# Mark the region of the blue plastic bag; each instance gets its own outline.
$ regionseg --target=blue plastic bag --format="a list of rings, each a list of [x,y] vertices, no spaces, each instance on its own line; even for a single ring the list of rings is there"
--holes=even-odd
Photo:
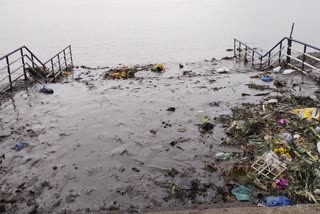
[[[273,80],[273,78],[269,76],[265,76],[261,78],[262,81],[267,82],[272,82]]]
[[[268,207],[283,206],[292,205],[292,202],[287,198],[283,196],[279,196],[273,197],[273,196],[271,197],[266,197],[262,199],[262,203],[266,206]]]
[[[20,150],[24,149],[24,148],[29,146],[29,144],[24,142],[17,142],[15,145],[15,149],[16,151],[20,151]]]

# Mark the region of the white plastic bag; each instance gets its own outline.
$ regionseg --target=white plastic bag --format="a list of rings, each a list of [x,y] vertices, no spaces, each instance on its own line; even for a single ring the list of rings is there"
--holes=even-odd
[[[288,75],[294,72],[296,70],[290,69],[286,69],[288,70],[284,70],[283,73],[284,75]]]

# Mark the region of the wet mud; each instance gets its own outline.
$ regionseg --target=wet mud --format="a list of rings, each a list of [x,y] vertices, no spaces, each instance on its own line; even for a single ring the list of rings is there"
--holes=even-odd
[[[222,175],[223,164],[215,162],[214,155],[219,151],[241,152],[242,151],[222,145],[226,137],[221,115],[231,115],[231,108],[244,103],[259,103],[271,96],[309,95],[316,98],[313,94],[319,88],[308,80],[299,75],[274,75],[275,80],[287,82],[287,87],[280,88],[271,83],[264,83],[259,79],[263,74],[228,60],[178,64],[164,64],[167,70],[161,74],[142,70],[136,73],[134,78],[123,80],[104,80],[105,73],[109,68],[96,68],[80,67],[75,69],[72,75],[65,78],[62,82],[47,85],[55,91],[52,95],[38,93],[41,85],[36,84],[23,91],[18,92],[0,105],[0,127],[1,160],[0,167],[0,208],[9,213],[108,213],[112,212],[141,213],[154,209],[168,209],[176,207],[190,208],[201,204],[224,203],[222,195],[225,182]],[[17,152],[15,148],[16,142],[24,142],[29,145]],[[228,68],[228,72],[221,73],[217,71],[223,67]],[[204,126],[203,117],[209,118]]]

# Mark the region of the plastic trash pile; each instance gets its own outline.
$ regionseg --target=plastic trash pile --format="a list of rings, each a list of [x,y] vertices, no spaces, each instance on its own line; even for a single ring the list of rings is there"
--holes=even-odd
[[[225,121],[227,137],[224,144],[239,147],[243,150],[243,157],[227,168],[224,165],[224,172],[226,183],[237,184],[232,191],[232,195],[239,201],[252,201],[252,197],[258,200],[261,206],[279,206],[290,205],[294,203],[320,203],[320,113],[317,107],[320,103],[308,97],[291,96],[290,98],[277,96],[275,97],[270,97],[265,101],[260,104],[246,104],[232,109],[233,115],[230,119]],[[234,153],[220,152],[215,154],[215,159],[221,161],[226,161],[234,157]],[[244,189],[249,185],[255,186],[254,190]],[[264,195],[259,200],[257,195]]]

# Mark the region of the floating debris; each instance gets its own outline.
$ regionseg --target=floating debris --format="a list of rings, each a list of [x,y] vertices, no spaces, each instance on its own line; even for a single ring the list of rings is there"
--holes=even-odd
[[[162,64],[158,64],[154,66],[151,68],[151,71],[160,73],[161,72],[165,70],[164,65]]]
[[[137,71],[137,69],[135,68],[129,68],[123,67],[125,68],[112,69],[108,71],[104,74],[104,79],[124,79],[135,78],[135,74]]]

